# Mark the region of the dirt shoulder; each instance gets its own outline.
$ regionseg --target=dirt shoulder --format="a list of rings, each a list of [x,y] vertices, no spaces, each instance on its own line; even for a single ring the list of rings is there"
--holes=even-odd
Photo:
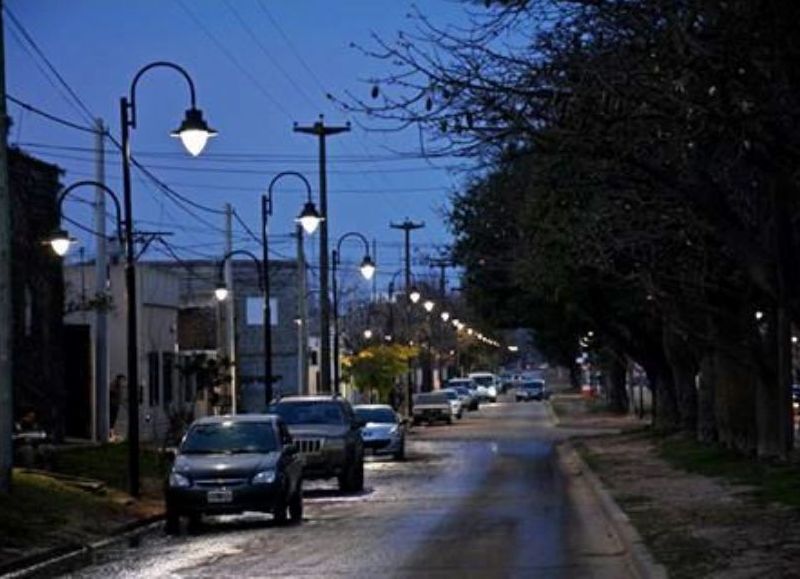
[[[553,404],[561,428],[572,429],[575,446],[634,524],[657,561],[667,567],[671,578],[716,577],[727,578],[772,577],[800,577],[800,514],[796,502],[800,493],[791,488],[800,473],[795,467],[761,465],[721,451],[700,446],[682,437],[664,439],[653,436],[641,421],[631,416],[620,417],[604,412],[599,403],[564,394],[554,397]],[[621,433],[599,436],[582,436],[581,431],[589,427],[618,428]]]

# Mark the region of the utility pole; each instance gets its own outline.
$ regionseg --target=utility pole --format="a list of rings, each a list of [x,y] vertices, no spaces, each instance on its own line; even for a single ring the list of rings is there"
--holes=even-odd
[[[298,295],[298,374],[299,394],[304,395],[310,394],[309,390],[308,355],[308,326],[306,297],[307,291],[306,269],[303,239],[303,228],[298,224],[296,229],[297,243]]]
[[[299,126],[296,122],[293,128],[295,132],[317,136],[319,145],[319,182],[320,208],[322,220],[320,227],[320,329],[321,351],[320,363],[321,367],[321,388],[323,392],[332,392],[331,383],[330,297],[329,292],[329,266],[328,233],[329,217],[327,207],[326,138],[331,136],[350,131],[349,123],[344,126],[325,126],[323,114],[319,116],[319,120],[311,126]]]
[[[411,232],[425,227],[425,222],[415,223],[406,218],[404,222],[399,224],[390,223],[390,228],[404,231],[405,271],[405,286],[404,291],[405,295],[404,304],[405,310],[406,328],[410,338],[410,303],[409,292],[411,288],[411,263],[410,240]],[[412,408],[412,381],[411,364],[409,361],[409,372],[407,376],[407,382],[405,406],[407,415],[410,416]]]
[[[95,393],[95,441],[103,443],[109,441],[109,431],[111,427],[109,419],[109,386],[107,336],[107,315],[105,308],[96,308],[94,313],[95,323],[94,373]],[[96,232],[95,282],[94,287],[95,297],[106,294],[107,286],[106,192],[101,187],[97,187],[94,206],[95,210],[95,219],[94,228]],[[95,127],[96,131],[96,159],[95,180],[99,183],[105,185],[105,139],[106,131],[102,119],[96,119]]]
[[[8,493],[11,489],[11,472],[13,460],[13,394],[12,371],[12,308],[11,297],[12,293],[11,282],[11,203],[8,182],[8,165],[7,144],[8,120],[6,108],[5,69],[5,60],[3,30],[3,0],[0,0],[0,493]]]
[[[231,413],[236,415],[237,407],[237,387],[238,375],[236,349],[236,297],[234,285],[234,265],[232,259],[226,259],[224,267],[225,286],[228,288],[230,299],[226,300],[227,304],[226,320],[228,344],[227,348],[231,380],[230,386],[231,402]],[[231,204],[225,204],[225,256],[233,252],[232,243],[232,226],[233,210]]]
[[[439,297],[442,310],[446,311],[445,303],[446,295],[446,268],[453,265],[448,258],[429,258],[429,265],[432,267],[438,267],[440,271],[439,282]],[[436,337],[440,348],[439,353],[439,362],[437,365],[437,369],[440,384],[443,383],[444,369],[441,363],[443,345],[443,334],[440,332],[435,332],[436,325],[434,324],[431,330],[431,339],[434,339],[434,334],[438,334]]]

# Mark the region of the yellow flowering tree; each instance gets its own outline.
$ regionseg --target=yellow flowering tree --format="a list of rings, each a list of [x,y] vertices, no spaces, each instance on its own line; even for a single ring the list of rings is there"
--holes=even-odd
[[[346,356],[342,362],[345,370],[359,390],[365,394],[371,391],[377,392],[380,401],[387,402],[389,394],[396,380],[407,372],[409,360],[417,356],[419,348],[394,344],[382,344],[368,347],[350,356]]]

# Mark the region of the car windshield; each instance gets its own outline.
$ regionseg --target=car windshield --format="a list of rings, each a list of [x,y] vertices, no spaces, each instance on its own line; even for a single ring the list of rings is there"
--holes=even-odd
[[[476,376],[471,379],[481,386],[489,386],[493,385],[494,381],[492,376]]]
[[[180,448],[180,452],[184,454],[222,454],[245,453],[267,453],[277,450],[277,445],[272,424],[268,422],[247,422],[225,421],[226,422],[198,424],[190,428]]]
[[[463,386],[459,386],[454,388],[455,391],[462,395],[468,395],[470,394],[469,389]]]
[[[355,411],[357,418],[365,422],[372,423],[396,423],[397,421],[396,416],[393,410],[389,408],[379,408],[357,407],[356,406]]]
[[[523,387],[528,388],[536,389],[540,389],[544,387],[544,382],[540,381],[531,381],[523,384]]]
[[[451,387],[464,388],[468,388],[471,386],[475,386],[468,380],[449,380],[447,385]]]
[[[414,400],[415,404],[448,404],[448,398],[446,394],[442,393],[423,393],[415,396]]]
[[[291,402],[279,403],[272,407],[271,411],[280,416],[287,425],[310,424],[324,424],[328,425],[337,424],[344,424],[345,418],[340,404],[335,402],[315,401],[309,401],[305,402]]]
[[[453,390],[444,390],[443,392],[446,394],[449,400],[454,400],[458,399],[458,394]]]

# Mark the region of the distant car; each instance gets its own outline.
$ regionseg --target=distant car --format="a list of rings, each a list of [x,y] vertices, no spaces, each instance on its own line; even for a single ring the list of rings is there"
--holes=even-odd
[[[466,391],[469,395],[467,409],[471,411],[478,410],[480,402],[480,397],[477,390],[477,384],[469,378],[452,378],[447,381],[446,386],[448,388],[453,388],[457,390]]]
[[[272,513],[276,522],[285,523],[289,517],[294,522],[301,522],[303,513],[302,483],[303,473],[303,460],[285,424],[276,415],[211,416],[199,419],[190,426],[179,447],[166,484],[166,531],[171,534],[179,532],[181,516],[188,516],[192,524],[200,523],[203,514],[239,513],[246,511],[259,511]]]
[[[545,382],[542,380],[530,380],[518,384],[515,390],[515,397],[518,402],[534,400],[541,401],[549,397],[549,394],[546,388]]]
[[[447,388],[456,391],[461,399],[463,408],[469,411],[474,411],[479,409],[479,401],[476,390],[465,386],[454,384],[454,379],[447,382]]]
[[[494,374],[487,372],[473,372],[467,376],[477,384],[477,391],[481,399],[492,402],[497,402],[498,379]]]
[[[446,394],[450,403],[453,415],[460,420],[463,416],[463,405],[461,395],[455,390],[451,388],[447,388],[440,391]]]
[[[305,460],[304,471],[304,479],[328,479],[336,476],[340,490],[350,492],[362,490],[364,481],[364,445],[359,428],[364,425],[356,416],[349,402],[339,396],[294,396],[282,398],[270,407],[270,411],[280,416],[287,426]]]
[[[447,394],[442,392],[430,392],[415,395],[413,401],[413,424],[417,425],[423,422],[430,424],[437,421],[444,421],[451,425],[453,421],[453,411]]]
[[[793,411],[796,413],[800,413],[800,384],[792,384],[792,401]]]
[[[376,455],[391,455],[397,460],[405,460],[405,437],[406,425],[402,418],[388,405],[358,405],[353,408],[357,418],[365,424],[361,429],[361,434],[365,449]]]

